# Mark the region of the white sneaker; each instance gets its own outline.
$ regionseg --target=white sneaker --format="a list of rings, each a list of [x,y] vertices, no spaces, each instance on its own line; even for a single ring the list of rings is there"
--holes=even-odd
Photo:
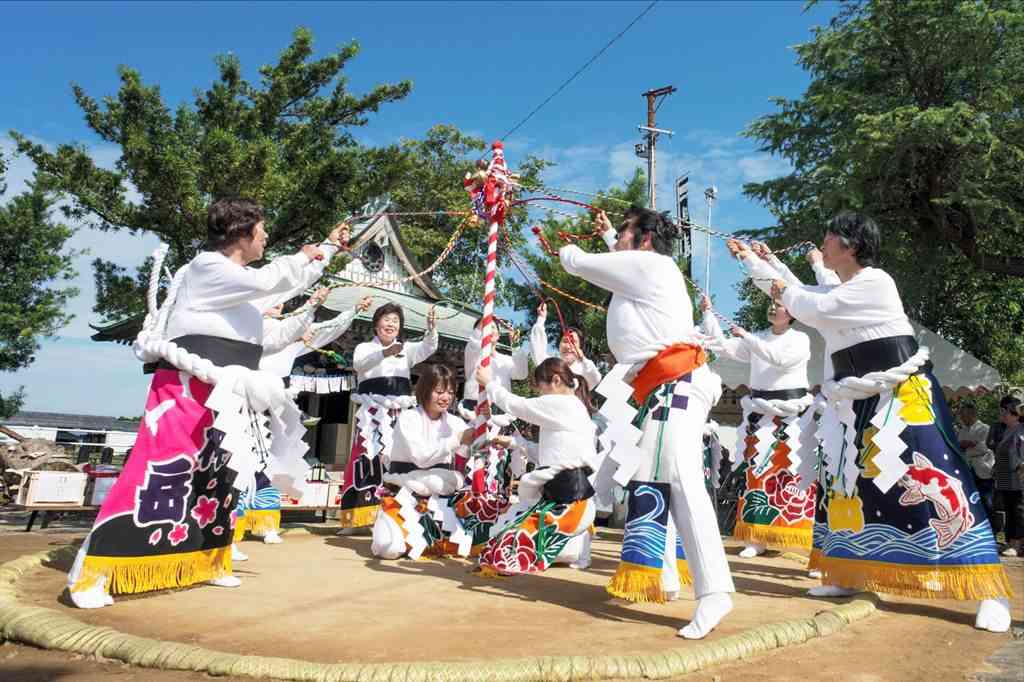
[[[266,544],[280,544],[284,541],[276,531],[268,531],[264,536],[262,541]]]
[[[213,579],[207,582],[210,585],[220,587],[235,588],[241,585],[240,579],[232,575],[228,575]]]
[[[236,544],[231,544],[232,552],[232,562],[241,562],[248,561],[249,559],[248,555],[244,553],[240,550]]]

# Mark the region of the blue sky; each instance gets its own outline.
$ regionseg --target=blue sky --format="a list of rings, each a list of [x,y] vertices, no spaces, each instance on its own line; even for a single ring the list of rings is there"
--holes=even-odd
[[[383,108],[357,136],[367,144],[385,144],[402,137],[418,137],[436,123],[449,123],[492,140],[506,131],[642,11],[647,2],[459,3],[4,3],[5,36],[0,43],[0,60],[5,66],[5,105],[0,111],[0,153],[11,151],[6,131],[14,129],[46,144],[84,143],[102,165],[113,165],[119,153],[90,132],[70,94],[72,81],[97,98],[116,93],[118,64],[138,69],[146,83],[158,83],[166,102],[175,107],[216,78],[215,54],[236,53],[251,79],[259,65],[274,61],[298,25],[311,28],[321,53],[355,38],[362,48],[346,74],[354,91],[366,91],[378,83],[410,79],[415,87],[406,101]],[[814,26],[826,24],[835,6],[825,3],[804,13],[803,2],[662,2],[505,144],[510,165],[529,152],[556,162],[544,178],[552,186],[590,191],[623,181],[644,161],[633,156],[638,124],[645,123],[645,90],[671,84],[679,89],[658,110],[658,126],[676,131],[676,137],[659,141],[659,208],[669,208],[675,176],[689,170],[692,217],[704,222],[703,188],[714,182],[720,191],[712,223],[725,231],[771,224],[769,212],[741,195],[742,184],[784,173],[787,164],[758,151],[738,134],[755,118],[773,110],[770,97],[797,97],[807,85],[807,75],[796,66],[791,46],[809,39]],[[75,318],[57,339],[46,340],[32,368],[0,375],[0,391],[24,384],[28,393],[26,409],[112,415],[138,414],[147,385],[128,347],[89,342],[94,294],[89,260],[97,255],[133,267],[154,249],[156,239],[81,231],[72,246],[92,250],[78,261],[80,295],[70,306]],[[738,270],[718,241],[712,247],[711,289],[722,312],[735,312]],[[8,195],[23,188],[32,166],[24,159],[13,159]],[[698,239],[696,257],[703,263],[703,241]]]

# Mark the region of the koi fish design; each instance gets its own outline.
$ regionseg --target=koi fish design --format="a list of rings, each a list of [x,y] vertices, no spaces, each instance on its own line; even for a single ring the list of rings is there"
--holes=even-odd
[[[929,525],[936,531],[938,549],[944,549],[952,544],[972,527],[974,520],[961,481],[934,467],[929,459],[919,452],[913,452],[913,463],[898,483],[905,489],[898,502],[904,506],[912,506],[926,502],[931,502],[939,518],[929,520]]]

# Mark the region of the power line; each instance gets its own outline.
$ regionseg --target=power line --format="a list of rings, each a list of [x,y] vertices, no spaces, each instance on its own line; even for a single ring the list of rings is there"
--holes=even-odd
[[[589,67],[606,51],[647,14],[657,4],[658,0],[654,0],[622,30],[565,81],[549,96],[499,139],[506,139],[524,125],[537,113]]]

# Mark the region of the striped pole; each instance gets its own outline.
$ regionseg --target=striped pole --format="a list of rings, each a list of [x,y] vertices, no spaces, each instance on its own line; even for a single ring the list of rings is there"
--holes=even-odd
[[[496,326],[494,322],[494,305],[496,296],[497,248],[499,226],[505,219],[505,189],[508,179],[508,174],[504,159],[502,142],[495,142],[492,146],[492,160],[488,170],[488,180],[484,190],[489,222],[484,288],[481,350],[480,367],[490,367],[492,353],[497,341]],[[479,385],[473,448],[479,453],[488,438],[489,426],[489,402],[484,385]],[[487,466],[486,462],[481,466],[476,466],[473,471],[472,485],[474,492],[485,492],[485,478]]]

